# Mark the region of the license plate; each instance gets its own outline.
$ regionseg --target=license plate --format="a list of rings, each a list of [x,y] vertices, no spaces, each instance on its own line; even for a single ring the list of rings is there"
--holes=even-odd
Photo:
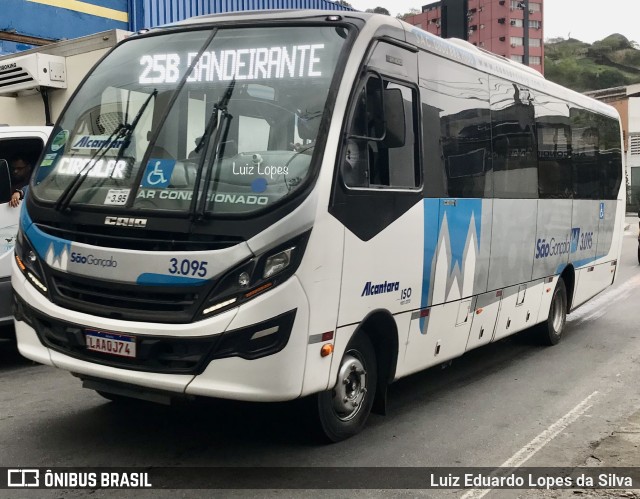
[[[120,334],[105,332],[90,330],[85,331],[86,347],[89,350],[118,356],[136,358],[136,342],[134,337]]]

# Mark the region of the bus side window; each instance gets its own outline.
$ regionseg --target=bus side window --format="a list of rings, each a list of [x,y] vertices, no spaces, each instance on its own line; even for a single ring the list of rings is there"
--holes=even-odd
[[[350,126],[342,164],[342,173],[345,184],[350,187],[369,187],[369,172],[367,148],[367,141],[364,139],[351,138],[351,136],[367,136],[367,130],[366,126],[367,118],[367,93],[365,87],[359,93],[354,109],[352,119]]]
[[[12,195],[11,180],[8,163],[5,159],[0,159],[0,204],[4,204],[9,202]]]
[[[415,109],[415,92],[409,87],[371,76],[361,90],[356,100],[352,115],[341,167],[344,183],[350,187],[387,187],[414,188],[420,185],[420,177],[416,170]]]

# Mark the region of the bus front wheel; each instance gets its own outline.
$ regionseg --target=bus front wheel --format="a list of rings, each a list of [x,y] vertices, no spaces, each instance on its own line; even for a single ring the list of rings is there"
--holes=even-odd
[[[552,298],[549,311],[548,319],[544,322],[538,325],[539,338],[542,343],[549,346],[556,345],[560,341],[566,321],[567,307],[567,296],[566,287],[562,278],[560,278],[557,283]]]
[[[331,390],[317,394],[317,417],[322,436],[332,442],[344,440],[360,432],[364,426],[370,413],[373,404],[377,382],[377,366],[375,352],[370,340],[366,334],[357,333],[348,346],[342,358],[338,372],[338,378],[335,387]]]

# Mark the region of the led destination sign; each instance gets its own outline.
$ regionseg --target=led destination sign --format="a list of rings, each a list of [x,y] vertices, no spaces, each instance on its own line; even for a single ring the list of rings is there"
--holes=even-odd
[[[322,76],[321,65],[321,57],[325,44],[306,44],[271,47],[261,47],[241,49],[232,49],[204,52],[196,63],[191,73],[187,78],[187,82],[209,82],[239,80],[261,80],[295,78],[313,78]],[[143,55],[140,59],[140,64],[143,68],[139,78],[139,84],[152,84],[175,83],[181,79],[183,71],[190,66],[198,54],[192,51],[184,57],[177,53]]]
[[[63,156],[58,163],[57,175],[75,176],[80,174],[95,178],[104,178],[123,179],[127,177],[128,169],[128,162],[125,160],[105,159],[94,159],[82,157],[71,157]]]

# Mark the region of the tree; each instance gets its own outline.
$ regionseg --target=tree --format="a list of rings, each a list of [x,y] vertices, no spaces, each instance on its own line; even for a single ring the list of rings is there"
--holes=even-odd
[[[379,14],[388,15],[390,15],[390,13],[386,8],[382,7],[377,7],[373,9],[372,8],[371,12]],[[371,9],[367,9],[368,12]]]
[[[407,17],[416,15],[421,13],[421,11],[417,9],[413,8],[412,7],[409,11],[409,12],[403,14],[399,14],[396,16],[398,19],[405,20]]]
[[[346,7],[353,8],[353,6],[348,2],[344,0],[336,0],[335,3],[338,3],[336,4],[344,6]]]
[[[597,80],[591,80],[592,87],[595,83],[596,89],[600,89],[609,88],[626,85],[628,83],[627,79],[622,72],[616,69],[604,69],[595,74]]]

